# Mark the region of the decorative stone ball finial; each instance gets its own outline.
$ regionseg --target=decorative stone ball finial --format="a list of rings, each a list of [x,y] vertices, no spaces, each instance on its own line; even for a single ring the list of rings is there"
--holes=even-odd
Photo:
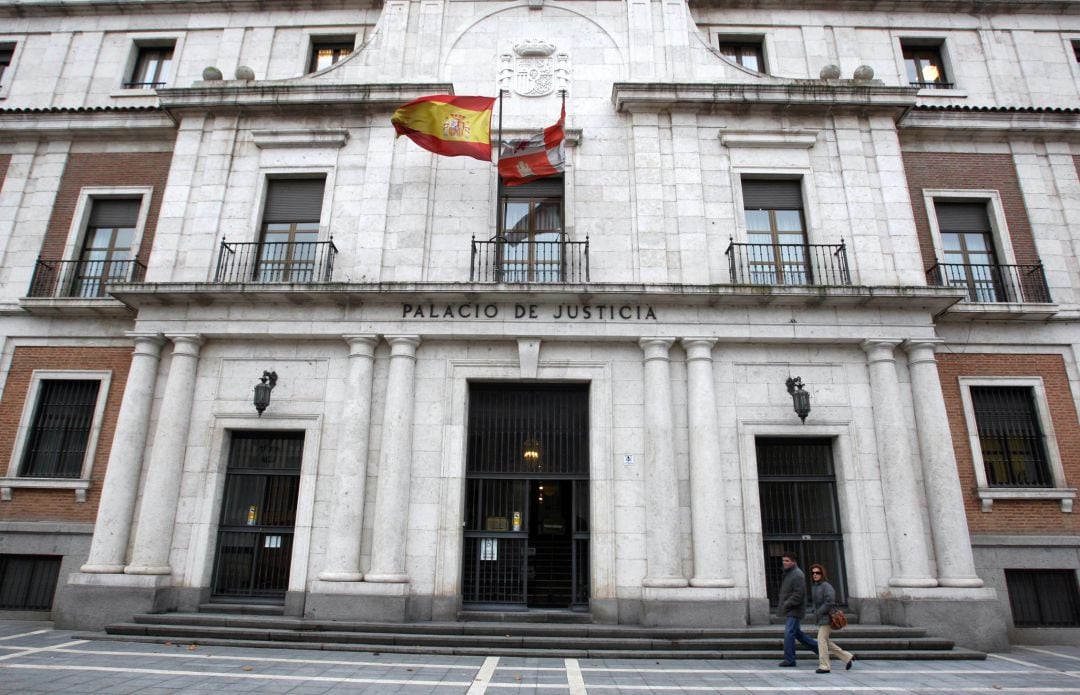
[[[857,81],[869,81],[874,79],[874,72],[873,68],[867,65],[859,65],[854,72],[853,78]]]
[[[235,73],[236,80],[250,81],[255,79],[255,74],[252,68],[245,66],[237,66]]]
[[[223,74],[218,68],[211,66],[204,68],[202,75],[204,81],[219,81],[223,79]]]
[[[833,64],[828,64],[822,68],[819,75],[821,80],[830,80],[839,79],[841,74],[840,66]]]

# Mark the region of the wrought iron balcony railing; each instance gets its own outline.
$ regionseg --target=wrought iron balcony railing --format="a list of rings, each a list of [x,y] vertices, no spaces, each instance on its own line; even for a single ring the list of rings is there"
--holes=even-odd
[[[564,239],[545,241],[532,240],[511,233],[505,236],[498,236],[486,241],[478,241],[472,237],[470,282],[537,283],[560,283],[577,284],[589,282],[589,241],[571,241]]]
[[[107,283],[140,282],[145,278],[146,266],[137,260],[86,260],[80,261],[44,259],[38,258],[28,293],[29,297],[75,298],[98,298],[106,296],[105,287]]]
[[[223,240],[221,244],[214,282],[225,283],[301,283],[330,282],[337,251],[332,239],[325,242],[269,242],[229,243]]]
[[[851,281],[846,253],[846,245],[798,244],[748,244],[731,242],[727,250],[731,282],[737,284],[784,286],[826,286],[850,285]]]
[[[955,85],[951,82],[935,81],[918,81],[914,82],[910,82],[909,86],[921,89],[953,89]]]
[[[123,86],[126,89],[156,89],[164,87],[166,83],[164,82],[125,82]]]
[[[1031,265],[989,265],[937,263],[926,272],[928,285],[962,288],[967,292],[966,301],[972,303],[1051,303],[1051,299],[1042,262]]]

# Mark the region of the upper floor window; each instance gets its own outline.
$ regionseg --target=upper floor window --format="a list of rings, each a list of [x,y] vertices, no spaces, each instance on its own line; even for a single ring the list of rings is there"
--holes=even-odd
[[[309,282],[315,279],[318,251],[318,240],[325,183],[324,178],[305,178],[301,179],[269,179],[255,275],[256,280],[262,282]]]
[[[563,282],[564,242],[563,221],[564,180],[562,176],[551,176],[518,186],[502,187],[500,195],[500,235],[497,246],[499,277],[494,279],[504,282]]]
[[[740,257],[731,259],[747,268],[747,282],[753,284],[778,285],[811,285],[807,261],[807,239],[804,221],[801,180],[773,180],[743,179],[742,184],[743,200],[748,243],[740,253]]]
[[[720,35],[718,47],[720,54],[724,57],[750,70],[761,73],[766,73],[763,45],[761,40],[740,39],[736,40]]]
[[[1053,483],[1049,468],[1043,433],[1034,400],[1033,388],[1020,386],[971,386],[971,399],[977,425],[979,442],[988,483],[992,487],[1050,487]]]
[[[903,41],[902,48],[907,76],[910,85],[925,88],[951,89],[954,84],[949,80],[944,63],[941,43],[927,43],[911,41]]]
[[[77,478],[81,476],[97,402],[100,384],[99,380],[42,380],[19,471],[20,477]]]
[[[78,262],[71,279],[71,290],[67,296],[80,297],[99,297],[104,295],[105,284],[110,281],[122,281],[131,279],[133,243],[142,199],[95,199],[92,203],[91,212]]]
[[[11,66],[14,55],[15,47],[15,43],[0,43],[0,84],[3,84],[5,74]]]
[[[142,45],[138,47],[138,51],[130,80],[125,83],[125,88],[136,89],[152,89],[166,86],[170,76],[174,45]]]
[[[1004,301],[1005,288],[995,248],[993,231],[985,202],[935,202],[935,210],[937,217],[944,259],[942,266],[944,280],[947,285],[966,288],[971,302],[991,302]]]
[[[355,36],[344,37],[324,38],[313,39],[309,64],[308,72],[316,72],[332,66],[353,52],[355,44]]]

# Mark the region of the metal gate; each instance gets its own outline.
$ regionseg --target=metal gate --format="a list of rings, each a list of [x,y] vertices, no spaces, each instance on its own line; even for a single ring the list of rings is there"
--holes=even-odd
[[[215,598],[279,601],[284,598],[288,584],[304,436],[303,432],[258,432],[233,432],[227,471],[219,531],[212,592]]]
[[[808,568],[813,562],[826,566],[830,582],[836,590],[838,603],[846,605],[848,593],[831,438],[757,438],[756,445],[767,592],[771,607],[778,604],[779,586],[783,572],[781,557],[784,552],[792,552],[798,557],[800,566],[809,578]]]
[[[465,521],[463,552],[463,601],[474,606],[517,607],[587,608],[589,595],[588,385],[532,385],[472,384],[470,388]]]

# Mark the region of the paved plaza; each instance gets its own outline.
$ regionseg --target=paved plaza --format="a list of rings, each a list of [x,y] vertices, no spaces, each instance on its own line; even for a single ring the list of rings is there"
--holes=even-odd
[[[1007,654],[993,654],[985,661],[857,661],[853,670],[816,675],[816,659],[803,658],[797,669],[779,669],[772,660],[608,660],[422,656],[329,651],[216,647],[187,644],[146,644],[83,640],[73,632],[53,630],[48,623],[0,621],[0,692],[9,693],[283,693],[314,695],[325,693],[405,694],[452,693],[475,695],[491,693],[815,693],[1080,693],[1080,647],[1020,647]]]

